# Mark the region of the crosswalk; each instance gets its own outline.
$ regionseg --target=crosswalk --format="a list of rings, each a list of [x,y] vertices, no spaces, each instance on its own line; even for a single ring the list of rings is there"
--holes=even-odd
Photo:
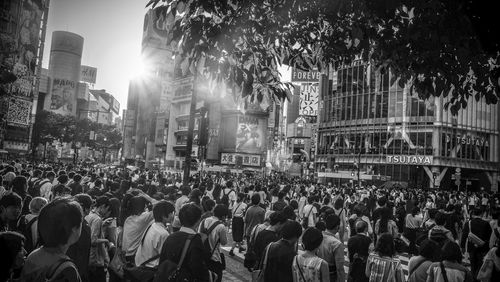
[[[404,253],[406,254],[401,254],[397,256],[400,260],[402,265],[403,271],[405,275],[406,281],[408,278],[408,266],[410,258],[409,254]],[[344,253],[345,262],[344,267],[345,272],[347,275],[349,268],[349,260],[347,250],[347,248],[345,248]],[[234,251],[235,256],[243,262],[244,258],[245,252],[239,252],[237,248]],[[221,247],[222,250],[226,252],[226,254],[230,251],[231,247]],[[467,260],[466,262],[465,260],[464,264],[469,267],[470,265]],[[300,249],[298,253],[302,252]]]

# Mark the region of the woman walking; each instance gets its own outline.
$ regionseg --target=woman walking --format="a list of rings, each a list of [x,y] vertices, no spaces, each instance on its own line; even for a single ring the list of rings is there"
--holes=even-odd
[[[368,258],[365,273],[370,282],[404,282],[405,280],[401,262],[396,256],[396,252],[392,235],[388,233],[383,233],[378,239],[375,249],[375,253],[371,254]]]
[[[237,245],[240,253],[246,250],[242,247],[244,228],[244,222],[243,218],[247,207],[246,203],[243,202],[246,196],[245,194],[240,192],[237,197],[237,202],[233,205],[232,212],[232,227],[233,245],[229,253],[230,256],[234,256],[234,250]]]

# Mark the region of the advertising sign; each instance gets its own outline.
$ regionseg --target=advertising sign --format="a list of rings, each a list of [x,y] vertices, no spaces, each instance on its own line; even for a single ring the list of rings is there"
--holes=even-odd
[[[309,72],[307,71],[303,71],[296,68],[292,69],[291,81],[294,82],[319,82],[320,74],[320,72],[316,71]]]
[[[63,114],[71,114],[75,111],[74,106],[76,99],[75,97],[76,93],[76,82],[65,79],[54,78],[52,82],[52,88],[51,99],[50,110]]]
[[[240,152],[251,153],[259,153],[265,149],[265,140],[266,124],[265,119],[259,119],[258,117],[246,115],[242,115],[238,117],[238,125],[236,135],[236,151]]]
[[[9,101],[9,105],[7,115],[7,123],[11,125],[24,126],[28,126],[30,122],[30,118],[32,103],[33,102],[18,98],[11,98]]]
[[[221,153],[221,164],[232,165],[236,164],[236,159],[241,156],[241,164],[247,166],[261,166],[261,156],[259,155],[252,155],[229,153]]]
[[[433,158],[432,156],[420,155],[397,155],[395,156],[389,155],[386,156],[386,161],[387,163],[396,164],[419,165],[432,165],[433,163]]]
[[[97,69],[97,68],[84,65],[81,65],[80,72],[80,81],[89,83],[94,84],[96,83]]]
[[[302,83],[300,86],[300,103],[299,114],[303,116],[317,116],[318,112],[319,88],[319,83]]]

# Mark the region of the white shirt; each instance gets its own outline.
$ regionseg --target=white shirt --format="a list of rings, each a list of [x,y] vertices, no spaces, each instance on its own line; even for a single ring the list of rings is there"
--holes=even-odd
[[[314,218],[314,214],[317,214],[318,212],[315,206],[311,204],[309,204],[305,206],[303,210],[303,218],[307,216],[309,216],[308,219],[308,226],[310,227],[314,227],[315,225]]]
[[[245,209],[246,211],[247,205],[243,202],[239,202],[241,203],[235,203],[233,206],[232,211],[232,215],[236,217],[243,217],[244,215]]]
[[[40,182],[45,182],[40,188],[40,195],[49,201],[51,200],[52,194],[52,190],[53,184],[47,179],[45,179]]]
[[[145,212],[139,215],[134,215],[130,216],[125,220],[123,228],[123,236],[122,249],[125,253],[126,256],[134,255],[136,251],[139,246],[143,234],[147,227],[153,220],[153,212]]]
[[[213,252],[211,259],[214,261],[221,262],[220,251],[220,246],[227,245],[227,230],[224,224],[219,224],[213,229],[208,238],[210,246],[210,251],[211,253],[215,246],[217,248]],[[211,215],[211,217],[205,219],[202,223],[207,230],[217,221],[220,220],[215,217]],[[201,223],[197,232],[201,232]],[[216,246],[217,243],[219,243],[217,247]]]
[[[160,255],[163,245],[169,235],[169,233],[165,227],[162,222],[156,222],[151,225],[147,233],[140,237],[142,242],[142,237],[144,237],[144,243],[139,242],[139,246],[135,258],[135,264],[140,265],[151,258],[155,256]],[[154,267],[158,266],[159,262],[159,258],[146,264],[147,267]]]

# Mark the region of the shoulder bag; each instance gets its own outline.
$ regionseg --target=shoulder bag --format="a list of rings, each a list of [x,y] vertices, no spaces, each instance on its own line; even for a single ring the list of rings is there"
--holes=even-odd
[[[314,207],[315,206],[311,205],[310,211],[309,211],[307,216],[302,219],[302,223],[301,224],[304,229],[307,229],[309,224],[309,217],[312,212],[314,208]]]
[[[123,267],[125,278],[133,282],[146,282],[153,281],[155,275],[157,271],[157,267],[151,267],[145,266],[149,263],[159,258],[161,256],[158,254],[143,262],[140,266],[130,265]],[[152,223],[146,230],[143,236],[141,241],[141,245],[143,245],[146,236],[148,232],[152,225]]]
[[[123,231],[121,227],[118,232],[117,239],[117,243],[115,253],[113,257],[108,266],[118,277],[123,278],[124,275],[123,270],[125,263],[124,257],[122,249],[122,245]]]
[[[267,246],[266,251],[263,260],[261,264],[261,269],[257,269],[252,271],[251,273],[252,279],[251,281],[254,282],[265,282],[265,271],[267,263],[268,257],[268,253],[270,248],[273,243],[271,243]]]

